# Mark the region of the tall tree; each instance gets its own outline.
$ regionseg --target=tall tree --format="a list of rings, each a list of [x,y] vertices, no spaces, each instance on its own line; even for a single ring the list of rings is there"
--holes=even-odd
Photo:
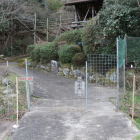
[[[119,35],[124,35],[125,33],[129,35],[130,36],[140,36],[140,0],[105,0],[103,4],[103,7],[99,14],[100,14],[100,22],[101,24],[104,28],[104,34],[108,36],[113,36],[115,37]]]

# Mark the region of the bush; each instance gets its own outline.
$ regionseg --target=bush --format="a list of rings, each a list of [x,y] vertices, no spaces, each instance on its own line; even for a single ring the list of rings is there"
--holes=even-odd
[[[33,51],[32,50],[30,54],[32,55],[30,56],[33,61],[39,62],[40,60],[40,48],[43,46],[41,45],[37,46],[36,46]]]
[[[28,45],[26,49],[26,53],[28,54],[31,53],[31,50],[32,52],[35,47],[35,45]]]
[[[62,2],[61,4],[60,0],[47,0],[46,4],[47,4],[48,9],[52,11],[52,12],[56,12],[61,6],[62,8]]]
[[[110,40],[110,38],[104,36],[103,29],[98,22],[98,16],[93,19],[87,22],[86,26],[85,27],[82,31],[82,40],[83,50],[86,55],[89,54],[93,54],[97,53],[100,54],[104,54],[109,53],[114,54],[115,51],[115,40],[114,38]],[[112,51],[113,49],[114,51]]]
[[[78,53],[76,53],[72,59],[74,66],[81,66],[85,65],[86,58],[84,53],[80,52]]]
[[[81,42],[81,30],[83,29],[75,29],[77,30],[68,31],[64,33],[63,32],[60,36],[56,37],[54,41],[57,43],[62,41],[66,41],[70,44],[76,44],[77,42]]]
[[[52,60],[56,60],[58,57],[57,47],[56,43],[52,42],[53,43],[49,43],[44,45],[40,48],[40,61],[43,63],[48,63]]]
[[[79,46],[71,44],[70,45],[66,44],[66,45],[61,46],[59,53],[58,51],[59,56],[59,60],[63,63],[68,63],[72,62],[72,59],[76,52],[77,53],[81,51],[81,48]]]

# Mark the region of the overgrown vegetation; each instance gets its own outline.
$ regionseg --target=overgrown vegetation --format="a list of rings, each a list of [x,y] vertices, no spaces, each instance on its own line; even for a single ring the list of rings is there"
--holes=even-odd
[[[103,28],[99,23],[99,18],[98,16],[89,21],[88,22],[82,31],[82,43],[84,52],[86,55],[89,54],[97,54],[95,53],[102,54],[106,54],[111,53],[109,54],[114,54],[116,53],[115,40],[116,39],[112,39],[110,40],[107,35],[106,37],[103,32]]]
[[[77,44],[77,43],[82,41],[81,35],[82,29],[74,29],[76,30],[67,31],[64,33],[60,34],[60,36],[57,36],[54,41],[57,43],[62,41],[66,41],[70,44]]]
[[[56,43],[52,42],[53,43],[49,43],[45,45],[42,45],[40,48],[40,62],[43,63],[48,63],[52,60],[57,60],[58,56],[57,47]]]
[[[3,119],[14,121],[16,118],[16,77],[18,77],[19,76],[14,73],[10,72],[7,73],[9,74],[5,76],[2,78],[6,80],[1,81],[0,82],[1,82],[0,87],[0,119],[1,119],[5,120]],[[18,105],[19,109],[19,118],[22,117],[27,110],[26,94],[25,83],[25,82],[20,81],[19,84],[19,107]],[[33,101],[31,98],[31,103],[32,105]],[[7,78],[8,82],[6,81]]]
[[[78,52],[80,53],[77,53],[74,55],[72,59],[74,67],[75,66],[84,66],[85,65],[86,57],[84,53],[82,52]]]
[[[47,0],[46,2],[47,8],[53,12],[56,12],[61,6],[62,8],[62,4],[60,0]]]
[[[104,28],[103,31],[105,35],[110,36],[110,40],[112,37],[116,37],[120,35],[124,36],[126,34],[130,36],[140,36],[140,2],[137,0],[124,0],[126,1],[118,0],[105,0],[103,4],[102,10],[99,12],[100,16],[100,20],[101,26],[105,27]]]

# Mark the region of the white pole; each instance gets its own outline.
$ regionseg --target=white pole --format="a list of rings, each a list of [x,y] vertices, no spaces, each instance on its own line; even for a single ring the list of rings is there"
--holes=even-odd
[[[19,115],[18,108],[18,77],[16,77],[16,88],[17,100],[17,124],[16,124],[18,128],[18,113]]]
[[[8,109],[7,113],[9,114],[10,110],[9,109],[9,94],[8,83],[8,79],[6,79],[7,87],[7,93],[6,91],[7,95],[7,99]]]
[[[26,88],[27,101],[28,107],[28,111],[30,111],[30,100],[29,87],[29,83],[26,79]],[[25,59],[26,71],[26,78],[28,77],[28,72],[27,59]]]
[[[7,62],[7,69],[8,67],[9,65],[7,60]]]
[[[134,100],[135,88],[135,82],[136,84],[135,79],[135,74],[133,77],[133,88],[132,101],[132,122],[134,122]]]
[[[87,88],[88,84],[88,75],[87,72],[88,74],[87,68],[88,70],[88,65],[86,60],[86,112],[88,108],[88,86]]]
[[[118,38],[116,38],[117,52],[117,85],[116,98],[116,108],[119,109],[119,46],[118,42],[119,42]]]

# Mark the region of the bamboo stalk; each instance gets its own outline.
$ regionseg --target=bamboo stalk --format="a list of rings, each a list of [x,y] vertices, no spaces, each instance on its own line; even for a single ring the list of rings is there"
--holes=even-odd
[[[133,77],[133,87],[132,100],[132,122],[134,122],[134,101],[135,89],[136,83],[135,78],[135,74]]]

